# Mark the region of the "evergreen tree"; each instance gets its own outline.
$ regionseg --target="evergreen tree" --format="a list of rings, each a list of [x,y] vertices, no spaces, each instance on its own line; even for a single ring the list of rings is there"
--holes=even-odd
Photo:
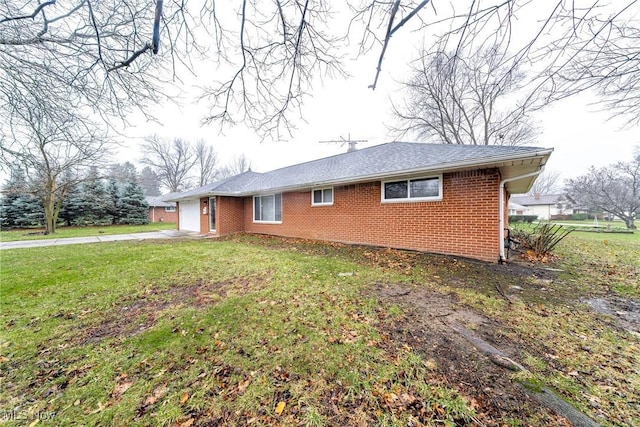
[[[4,229],[12,228],[16,226],[16,220],[19,218],[20,214],[15,207],[18,198],[22,197],[26,191],[26,181],[23,173],[21,169],[12,169],[10,177],[3,187],[3,193],[0,199],[0,226]]]
[[[59,220],[64,222],[65,225],[69,226],[73,225],[81,214],[84,207],[82,196],[81,187],[78,181],[78,171],[65,171],[63,181],[67,183],[66,193],[63,200],[58,217]]]
[[[160,183],[159,179],[158,174],[154,171],[148,166],[145,166],[141,171],[139,177],[139,182],[142,187],[145,196],[161,196],[160,187]]]
[[[118,224],[121,218],[120,205],[120,201],[121,197],[120,192],[120,186],[116,180],[114,177],[109,179],[106,190],[106,210],[107,214],[111,217],[111,224]]]
[[[41,226],[44,220],[44,210],[38,199],[34,195],[30,194],[24,171],[20,168],[12,168],[10,178],[5,184],[3,190],[3,194],[0,198],[0,226],[3,228],[26,227]]]
[[[118,183],[138,182],[138,173],[135,165],[128,161],[123,163],[118,163],[110,165],[108,175],[109,178],[114,178]]]
[[[134,182],[130,182],[124,187],[119,208],[121,224],[146,224],[149,222],[148,217],[148,204],[145,199],[141,186]]]
[[[13,203],[13,208],[17,215],[15,226],[20,228],[35,227],[43,227],[45,222],[45,216],[43,207],[41,201],[37,198],[28,194],[22,194]]]
[[[91,167],[82,185],[81,193],[80,214],[75,221],[75,225],[104,225],[111,224],[112,218],[108,212],[108,205],[107,194],[103,182],[98,173],[97,167]]]

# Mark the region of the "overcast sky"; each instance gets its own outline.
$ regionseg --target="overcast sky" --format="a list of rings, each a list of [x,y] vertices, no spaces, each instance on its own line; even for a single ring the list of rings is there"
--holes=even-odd
[[[190,87],[206,85],[217,71],[209,67],[201,68],[198,75],[185,86],[186,95],[181,101],[184,106],[162,105],[155,113],[162,125],[138,120],[135,126],[125,131],[129,138],[121,138],[123,147],[118,157],[119,161],[132,160],[136,163],[140,156],[137,147],[144,136],[155,133],[168,138],[179,137],[193,140],[201,138],[212,143],[219,154],[222,164],[243,153],[251,160],[253,170],[262,172],[297,163],[345,152],[347,147],[336,144],[326,144],[319,141],[349,138],[368,141],[358,144],[358,149],[395,140],[395,136],[384,126],[393,122],[390,100],[397,99],[400,86],[398,82],[407,78],[409,69],[408,62],[415,57],[416,49],[415,43],[420,41],[415,33],[406,32],[401,36],[396,36],[392,39],[383,64],[383,70],[375,92],[367,87],[373,82],[379,50],[375,49],[367,55],[347,62],[345,67],[352,76],[347,79],[316,81],[313,96],[305,100],[303,107],[303,118],[299,121],[292,137],[281,141],[266,140],[262,142],[253,131],[242,125],[227,129],[221,134],[218,124],[201,127],[200,120],[206,113],[206,106],[195,103],[192,96],[199,91]],[[535,146],[555,149],[547,168],[561,172],[563,179],[585,173],[590,166],[604,166],[614,162],[630,160],[635,146],[640,145],[640,127],[621,130],[621,120],[608,121],[609,115],[591,104],[595,99],[593,94],[584,94],[547,107],[535,117],[542,132]]]

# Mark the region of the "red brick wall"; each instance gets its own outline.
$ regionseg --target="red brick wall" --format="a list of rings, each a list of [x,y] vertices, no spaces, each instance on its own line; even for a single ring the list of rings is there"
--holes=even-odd
[[[148,217],[150,222],[171,222],[178,223],[178,216],[177,209],[173,212],[167,212],[164,207],[150,207],[148,213]]]
[[[369,183],[334,187],[334,202],[332,206],[312,207],[310,192],[292,192],[283,194],[282,224],[253,224],[252,197],[244,198],[244,231],[258,233],[385,246],[456,255],[496,262],[499,256],[498,219],[498,193],[500,176],[496,169],[448,173],[443,176],[443,199],[435,202],[381,203],[381,185],[379,181]]]
[[[244,224],[243,211],[245,202],[243,198],[219,196],[217,197],[216,214],[216,234],[221,235],[225,235],[234,233],[244,231]]]

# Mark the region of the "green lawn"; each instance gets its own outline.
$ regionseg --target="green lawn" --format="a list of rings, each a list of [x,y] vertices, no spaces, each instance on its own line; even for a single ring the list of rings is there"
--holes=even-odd
[[[62,226],[58,228],[54,234],[43,235],[44,229],[0,230],[0,241],[36,240],[39,239],[51,239],[105,235],[124,234],[145,232],[165,230],[176,229],[176,224],[167,222],[159,222],[143,225],[123,225],[101,226],[73,227]]]
[[[468,381],[451,381],[450,369],[464,368],[434,357],[429,347],[408,344],[401,339],[419,311],[375,294],[375,288],[389,284],[427,295],[447,295],[493,319],[491,331],[522,346],[520,362],[531,370],[530,378],[513,377],[513,381],[534,382],[552,386],[586,413],[607,425],[625,425],[625,420],[640,419],[638,402],[640,354],[639,337],[617,328],[609,317],[594,315],[575,299],[580,295],[613,295],[638,298],[639,241],[596,241],[572,235],[558,247],[561,257],[553,266],[564,269],[555,280],[541,283],[537,276],[508,273],[502,266],[407,252],[241,235],[224,241],[122,242],[2,251],[1,265],[0,324],[0,411],[18,407],[15,413],[29,424],[40,417],[42,425],[72,425],[310,425],[558,425],[552,415],[523,403],[501,412],[467,386]],[[516,284],[525,289],[509,302],[496,289],[496,283],[504,289]]]

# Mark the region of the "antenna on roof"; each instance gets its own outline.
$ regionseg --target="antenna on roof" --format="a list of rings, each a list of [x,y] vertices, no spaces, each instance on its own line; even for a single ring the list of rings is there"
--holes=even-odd
[[[340,144],[340,147],[345,146],[343,145],[348,144],[348,147],[347,152],[352,152],[356,150],[356,147],[357,143],[362,142],[368,142],[368,140],[352,140],[349,132],[347,140],[346,138],[342,137],[341,135],[339,140],[330,140],[318,141],[321,143],[335,143]]]

